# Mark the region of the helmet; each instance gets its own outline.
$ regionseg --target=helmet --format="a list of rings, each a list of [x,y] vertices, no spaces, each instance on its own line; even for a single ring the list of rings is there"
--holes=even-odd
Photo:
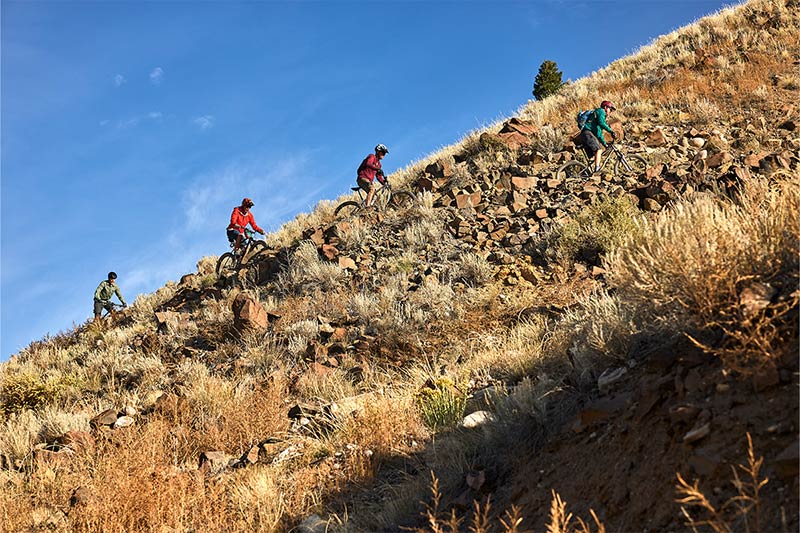
[[[388,149],[385,145],[381,144],[379,144],[375,146],[375,151],[377,152],[381,152],[385,154],[387,154],[389,153]]]
[[[241,205],[246,207],[250,207],[254,206],[254,202],[249,198],[244,198]]]
[[[603,100],[605,101],[601,102],[600,107],[603,108],[607,107],[613,110],[616,110],[616,108],[613,103],[607,100]]]
[[[115,279],[117,278],[117,274],[114,272],[112,271],[108,273],[108,279],[111,280]]]

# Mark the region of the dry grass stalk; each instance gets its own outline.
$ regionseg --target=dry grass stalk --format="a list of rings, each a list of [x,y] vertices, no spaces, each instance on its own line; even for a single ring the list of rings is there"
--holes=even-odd
[[[591,526],[579,517],[574,517],[572,513],[568,513],[566,504],[555,490],[551,490],[553,497],[551,501],[550,519],[547,525],[547,533],[592,533]],[[605,533],[605,527],[599,519],[593,509],[590,509],[590,513],[595,524],[596,529],[596,533]],[[573,517],[577,521],[577,525],[573,525]]]
[[[756,457],[751,436],[748,431],[747,435],[747,457],[746,464],[735,465],[746,475],[743,480],[736,468],[732,466],[732,483],[738,494],[728,499],[718,507],[712,504],[705,494],[699,487],[699,480],[695,480],[693,484],[689,484],[680,474],[676,474],[678,482],[676,487],[679,497],[675,500],[681,504],[681,511],[686,520],[685,524],[695,531],[702,526],[710,527],[715,533],[729,533],[739,528],[738,521],[742,519],[745,531],[761,532],[760,499],[760,490],[768,483],[769,478],[761,478],[760,470],[763,464],[763,457]],[[693,508],[708,516],[702,519],[695,518],[689,510]]]

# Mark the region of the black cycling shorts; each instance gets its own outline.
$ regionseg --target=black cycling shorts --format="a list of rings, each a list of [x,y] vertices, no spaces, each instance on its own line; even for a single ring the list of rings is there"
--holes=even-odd
[[[579,139],[585,152],[587,157],[590,159],[595,156],[596,152],[600,150],[602,146],[600,142],[594,134],[590,131],[584,128],[580,133]]]

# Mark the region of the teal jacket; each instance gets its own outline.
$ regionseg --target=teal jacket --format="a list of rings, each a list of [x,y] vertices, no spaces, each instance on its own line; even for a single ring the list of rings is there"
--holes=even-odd
[[[99,284],[96,290],[94,295],[94,299],[105,302],[109,301],[114,294],[116,294],[122,304],[125,304],[125,301],[120,293],[119,288],[116,284],[113,285],[106,280],[105,280]]]
[[[604,147],[607,146],[602,130],[613,133],[613,131],[606,122],[606,114],[605,110],[601,108],[597,108],[587,121],[583,128],[588,130],[595,135]]]

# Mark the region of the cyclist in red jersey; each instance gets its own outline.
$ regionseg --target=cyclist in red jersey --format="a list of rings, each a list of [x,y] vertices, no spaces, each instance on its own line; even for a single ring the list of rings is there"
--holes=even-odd
[[[386,184],[387,180],[381,166],[381,161],[386,154],[388,154],[388,150],[386,146],[382,144],[376,145],[374,154],[369,154],[362,162],[358,168],[357,173],[357,183],[360,188],[367,192],[366,206],[371,206],[374,201],[375,188],[373,182],[376,177],[381,184]]]
[[[253,215],[250,209],[254,204],[250,198],[244,198],[240,206],[234,207],[231,217],[230,223],[227,229],[227,235],[229,242],[233,243],[235,253],[238,253],[244,235],[244,231],[248,224],[257,232],[264,236],[264,231],[256,223]]]

